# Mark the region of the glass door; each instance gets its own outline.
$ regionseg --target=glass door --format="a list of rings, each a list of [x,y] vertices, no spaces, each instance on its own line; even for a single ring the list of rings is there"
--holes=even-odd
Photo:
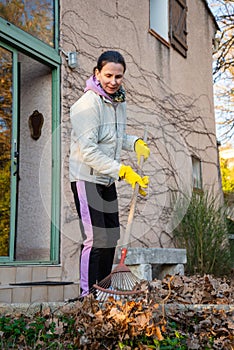
[[[0,44],[0,129],[0,260],[12,260],[14,253],[14,243],[15,233],[16,213],[18,164],[17,136],[18,124],[17,99],[17,72],[16,68],[17,62],[17,55],[15,51],[3,44]]]
[[[36,262],[43,261],[48,263],[51,259],[51,225],[52,221],[51,212],[52,186],[52,77],[52,69],[47,65],[17,50],[12,49],[6,45],[0,43],[0,169],[0,261],[5,262],[19,261],[24,262]]]

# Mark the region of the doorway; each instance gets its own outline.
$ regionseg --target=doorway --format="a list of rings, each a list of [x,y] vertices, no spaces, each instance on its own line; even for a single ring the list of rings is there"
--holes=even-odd
[[[12,261],[49,261],[51,246],[51,226],[52,174],[52,68],[45,63],[12,48],[0,43],[0,73],[2,82],[0,93],[0,212],[1,219],[0,232],[0,259]]]

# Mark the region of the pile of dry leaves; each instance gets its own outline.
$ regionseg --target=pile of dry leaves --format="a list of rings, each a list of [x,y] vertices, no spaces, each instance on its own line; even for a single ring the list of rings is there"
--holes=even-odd
[[[234,281],[223,278],[215,278],[209,275],[201,276],[194,276],[188,277],[186,276],[177,275],[173,276],[168,276],[163,280],[155,280],[150,283],[149,292],[154,295],[157,296],[160,301],[163,301],[167,296],[167,302],[173,303],[192,304],[233,304],[234,298]]]
[[[146,344],[157,344],[152,342],[147,343],[147,339],[154,339],[161,342],[165,339],[179,337],[185,339],[185,347],[174,347],[176,349],[234,349],[234,333],[233,310],[234,290],[232,282],[226,279],[218,279],[208,275],[202,277],[198,276],[187,277],[183,276],[167,276],[163,281],[155,280],[149,283],[143,283],[141,287],[144,291],[140,297],[124,300],[117,300],[112,296],[102,305],[91,297],[86,297],[83,302],[69,303],[60,310],[66,315],[75,319],[76,336],[74,342],[78,349],[90,350],[95,349],[121,349],[120,344],[128,344],[128,339],[139,339],[138,345],[131,346],[121,345],[123,350],[140,349],[161,349],[156,346]],[[173,347],[166,347],[168,349],[173,349]]]

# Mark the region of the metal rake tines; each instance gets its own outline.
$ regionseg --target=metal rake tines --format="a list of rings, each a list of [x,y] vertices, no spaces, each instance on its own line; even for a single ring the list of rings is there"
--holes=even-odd
[[[130,272],[126,272],[118,273],[119,272],[112,274],[111,279],[111,285],[114,290],[119,291],[130,291],[135,289],[137,283],[139,282],[137,278],[135,278]]]
[[[143,292],[139,289],[139,287],[140,279],[135,276],[129,271],[122,271],[120,272],[112,272],[110,276],[106,277],[105,279],[98,283],[93,285],[93,287],[96,291],[97,292],[102,292],[111,295],[119,295],[119,296],[139,294]]]
[[[112,297],[115,299],[126,298],[131,296],[133,297],[142,294],[144,290],[141,290],[140,285],[142,281],[136,276],[132,273],[128,266],[125,265],[124,262],[127,252],[127,248],[123,248],[121,251],[121,257],[120,262],[109,275],[102,280],[97,283],[93,285],[92,289],[90,291],[94,296],[98,300],[102,302],[106,301],[108,297]]]

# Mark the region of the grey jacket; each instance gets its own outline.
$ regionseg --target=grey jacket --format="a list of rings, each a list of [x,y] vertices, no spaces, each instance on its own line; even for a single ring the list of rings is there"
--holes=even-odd
[[[72,127],[70,153],[70,168],[69,173],[70,181],[83,180],[105,185],[109,185],[119,178],[118,174],[121,166],[120,160],[121,150],[134,150],[134,144],[138,137],[125,134],[126,122],[126,102],[113,104],[106,98],[97,94],[89,89],[76,103],[71,106],[70,115]]]

